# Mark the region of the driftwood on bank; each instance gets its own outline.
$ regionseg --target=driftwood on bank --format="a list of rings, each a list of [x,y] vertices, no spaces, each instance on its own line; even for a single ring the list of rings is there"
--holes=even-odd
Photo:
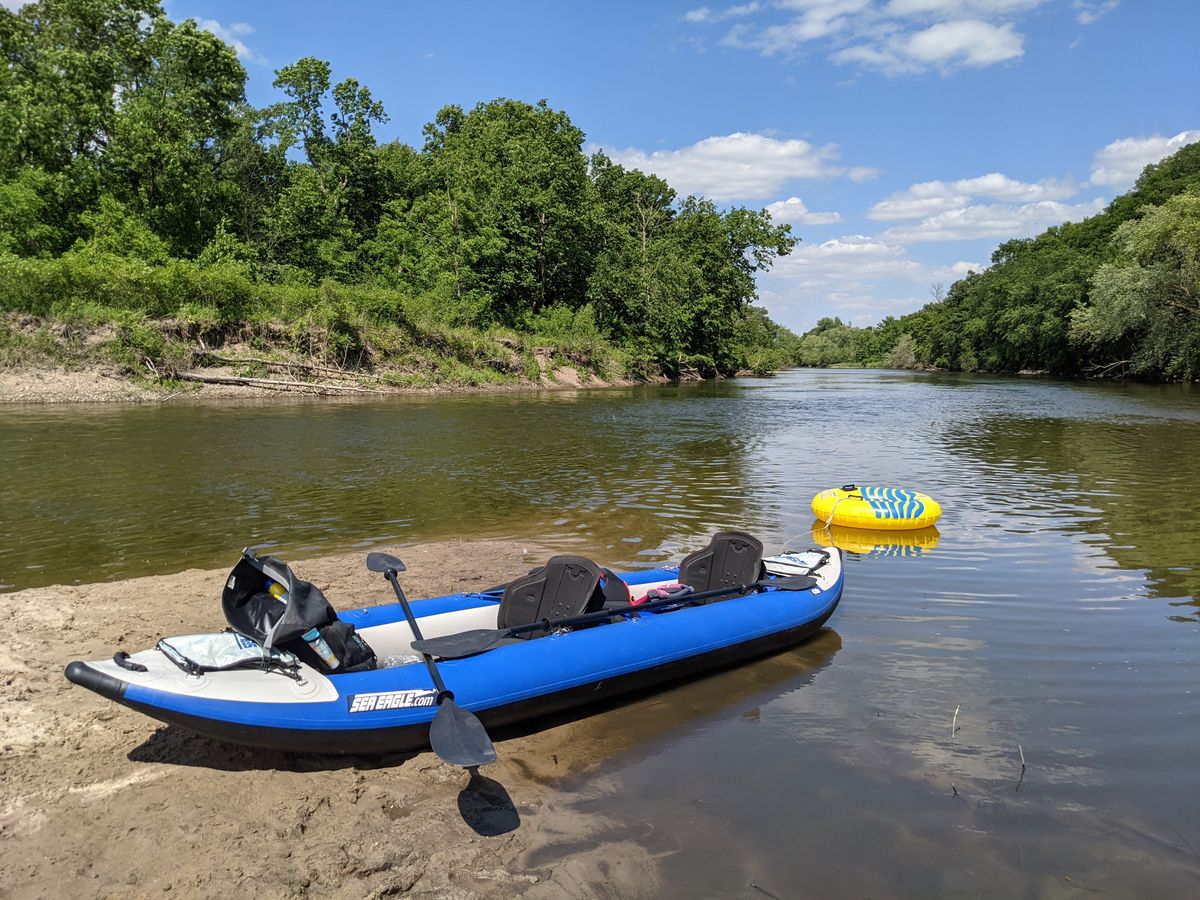
[[[344,369],[308,363],[273,360],[264,358],[223,356],[206,350],[202,355],[206,358],[227,365],[235,365],[258,364],[268,367],[316,374],[341,378],[380,381],[380,377],[376,375],[355,372]]]
[[[344,385],[313,382],[293,381],[222,375],[209,375],[191,372],[173,374],[173,379],[202,383],[254,387],[287,391],[296,391],[323,394],[343,392],[373,394],[387,394],[387,391]]]

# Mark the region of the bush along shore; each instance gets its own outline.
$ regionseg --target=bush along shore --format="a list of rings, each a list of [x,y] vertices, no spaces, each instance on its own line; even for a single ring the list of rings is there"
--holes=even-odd
[[[828,317],[802,336],[792,354],[796,364],[810,366],[857,366],[1141,378],[1151,380],[1200,381],[1200,146],[1198,142],[1145,169],[1132,190],[1114,199],[1103,212],[1078,222],[1052,227],[1036,237],[1006,241],[993,253],[991,267],[953,283],[947,291],[935,285],[933,301],[918,311],[862,329]]]
[[[0,369],[7,381],[49,365],[62,375],[90,367],[175,391],[201,377],[237,379],[258,389],[287,381],[342,384],[341,392],[528,383],[716,376],[747,370],[765,374],[792,363],[797,337],[756,307],[756,277],[798,241],[764,210],[719,207],[703,197],[682,197],[663,179],[616,164],[602,152],[584,154],[585,135],[562,110],[505,98],[437,111],[418,147],[376,138],[388,114],[367,87],[351,77],[335,80],[329,64],[311,56],[276,70],[277,102],[256,109],[245,98],[246,74],[233,48],[192,21],[172,22],[154,0],[42,0],[0,10],[0,81]]]

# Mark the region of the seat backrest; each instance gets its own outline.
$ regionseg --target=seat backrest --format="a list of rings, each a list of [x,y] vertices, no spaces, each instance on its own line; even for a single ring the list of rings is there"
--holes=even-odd
[[[748,534],[737,532],[720,532],[713,537],[708,546],[685,557],[679,568],[679,581],[690,586],[697,592],[752,583],[762,578],[762,562],[763,546],[761,542]]]
[[[498,628],[509,628],[536,623],[545,619],[554,619],[579,615],[592,611],[593,598],[599,597],[601,603],[604,595],[596,590],[601,577],[601,569],[592,561],[580,556],[560,555],[551,558],[544,566],[516,579],[505,586],[498,613]]]

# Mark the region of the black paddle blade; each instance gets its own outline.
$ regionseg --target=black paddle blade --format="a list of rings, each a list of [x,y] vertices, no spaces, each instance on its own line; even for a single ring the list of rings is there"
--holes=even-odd
[[[381,552],[370,552],[367,557],[367,566],[370,571],[380,573],[386,573],[389,569],[397,572],[402,572],[406,571],[405,564],[398,558],[392,555]]]
[[[767,580],[758,583],[765,587],[770,587],[782,590],[799,591],[810,589],[818,584],[817,579],[810,576],[791,576]]]
[[[430,727],[430,745],[437,756],[448,764],[466,768],[470,768],[494,762],[497,758],[495,749],[482,724],[474,714],[459,706],[450,697],[445,697],[441,703]]]
[[[444,659],[457,659],[475,655],[504,644],[514,642],[516,639],[507,639],[508,630],[499,630],[479,629],[434,638],[412,641],[411,645],[414,650]]]

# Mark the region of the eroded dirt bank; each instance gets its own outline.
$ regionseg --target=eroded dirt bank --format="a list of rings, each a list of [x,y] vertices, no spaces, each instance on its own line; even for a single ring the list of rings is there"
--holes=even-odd
[[[573,724],[562,725],[497,742],[501,762],[485,768],[474,782],[466,772],[445,766],[430,753],[382,758],[293,755],[234,747],[168,727],[69,684],[61,675],[66,662],[151,646],[160,636],[220,630],[219,592],[227,570],[189,572],[92,585],[38,588],[0,595],[0,897],[180,897],[417,896],[639,897],[658,894],[650,853],[628,839],[616,838],[604,820],[582,814],[553,785],[557,777],[587,767],[592,757]],[[452,542],[403,548],[407,589],[415,597],[492,584],[524,572],[546,555],[540,548],[508,542]],[[319,585],[340,609],[387,599],[387,585],[365,570],[362,552],[292,563],[297,573]]]

